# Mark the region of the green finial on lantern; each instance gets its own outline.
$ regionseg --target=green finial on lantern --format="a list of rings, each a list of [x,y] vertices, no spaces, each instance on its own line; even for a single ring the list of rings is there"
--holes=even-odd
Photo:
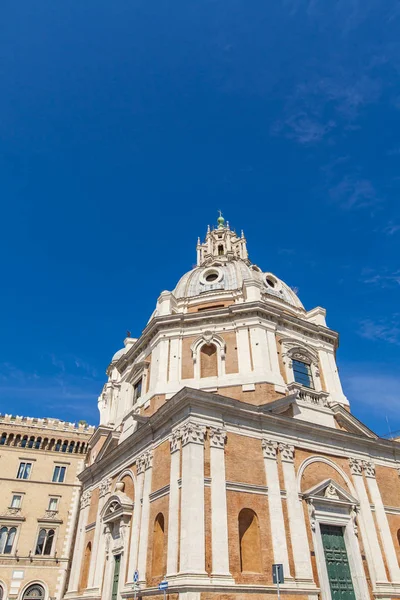
[[[225,220],[222,215],[222,211],[220,209],[219,212],[219,216],[217,220],[218,224],[218,229],[221,229],[225,227]]]

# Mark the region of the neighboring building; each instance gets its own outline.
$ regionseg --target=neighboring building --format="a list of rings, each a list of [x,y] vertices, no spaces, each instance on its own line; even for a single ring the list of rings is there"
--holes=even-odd
[[[0,418],[0,600],[12,599],[25,600],[33,598],[40,600],[60,599],[63,595],[69,570],[78,512],[81,484],[77,476],[82,471],[88,447],[88,442],[95,428],[82,425],[77,426],[53,419],[39,419],[6,415]]]
[[[217,229],[208,231],[205,243],[197,245],[197,267],[183,275],[173,292],[161,292],[155,311],[139,339],[128,338],[107,369],[108,380],[99,399],[101,423],[90,443],[88,466],[80,475],[83,487],[76,545],[66,599],[114,599],[134,597],[134,575],[137,570],[141,594],[147,598],[159,596],[158,584],[166,574],[169,598],[177,600],[254,600],[277,597],[271,571],[273,562],[283,564],[285,581],[280,590],[284,600],[364,600],[368,598],[387,600],[400,597],[399,541],[400,535],[400,447],[396,442],[380,439],[349,412],[349,403],[343,393],[335,359],[339,335],[326,326],[324,309],[318,307],[306,312],[296,293],[277,277],[249,262],[244,235],[238,237],[220,217]]]

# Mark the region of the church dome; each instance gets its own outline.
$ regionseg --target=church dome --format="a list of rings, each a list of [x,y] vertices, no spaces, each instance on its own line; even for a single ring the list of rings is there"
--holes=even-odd
[[[282,301],[298,309],[304,309],[303,305],[293,290],[281,280],[271,273],[267,272],[262,272],[256,265],[248,264],[247,260],[237,259],[226,262],[213,261],[211,264],[199,266],[182,276],[173,292],[176,299],[191,298],[209,292],[221,290],[228,291],[241,290],[245,280],[251,280],[255,281],[262,286],[261,288],[264,293]]]

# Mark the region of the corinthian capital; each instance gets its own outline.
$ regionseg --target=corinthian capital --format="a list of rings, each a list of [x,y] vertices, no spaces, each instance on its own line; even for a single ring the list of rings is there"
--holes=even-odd
[[[278,443],[274,441],[268,440],[264,438],[262,441],[263,454],[264,458],[277,459]]]
[[[374,478],[375,476],[375,466],[373,462],[369,461],[363,461],[363,466],[365,473],[366,476],[369,477]]]
[[[352,475],[362,475],[363,465],[363,464],[362,460],[353,458],[351,457],[349,461],[350,468]]]
[[[181,429],[182,439],[182,445],[187,445],[185,444],[191,443],[204,444],[205,431],[205,427],[197,423],[189,421],[190,422],[185,423]]]
[[[279,450],[281,454],[281,457],[282,461],[291,462],[295,461],[294,460],[294,455],[295,449],[293,445],[283,443],[279,443]]]
[[[109,493],[111,488],[111,483],[112,483],[111,479],[106,477],[101,482],[99,488],[99,496],[102,497]]]
[[[152,467],[153,453],[149,450],[144,452],[138,457],[136,461],[137,469],[137,474],[141,474],[142,473],[146,470]]]
[[[91,497],[91,491],[89,490],[87,490],[82,493],[80,504],[82,509],[85,508],[90,505]]]
[[[210,427],[209,433],[210,445],[211,447],[216,448],[221,448],[223,449],[227,438],[227,434],[225,430],[221,428],[215,427]]]
[[[170,448],[171,454],[179,450],[180,446],[181,437],[181,433],[180,430],[174,430],[171,435],[169,439],[170,443]]]

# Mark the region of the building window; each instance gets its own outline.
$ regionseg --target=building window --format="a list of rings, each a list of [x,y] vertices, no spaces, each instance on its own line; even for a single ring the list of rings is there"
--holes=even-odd
[[[27,600],[31,599],[40,600],[44,600],[45,596],[45,591],[44,589],[41,585],[35,584],[28,587],[23,595],[22,600]]]
[[[224,254],[224,246],[222,245],[218,245],[218,255],[220,256]]]
[[[54,529],[40,529],[38,537],[35,551],[35,555],[51,555],[52,551],[53,542],[55,533]]]
[[[3,600],[4,596],[4,590],[2,586],[0,584],[0,600]]]
[[[30,473],[31,473],[32,463],[25,462],[21,462],[19,466],[18,472],[17,475],[17,479],[29,479]]]
[[[0,445],[5,445],[7,438],[7,433],[3,433],[0,440]]]
[[[13,545],[15,540],[16,532],[17,531],[15,527],[7,528],[9,527],[2,527],[0,530],[0,554],[12,554]]]
[[[52,480],[52,482],[56,482],[60,483],[64,482],[66,470],[66,467],[56,465],[54,469]]]
[[[314,389],[313,380],[311,370],[311,366],[308,364],[298,360],[293,360],[293,365],[294,381],[304,386],[309,388]]]
[[[51,511],[57,511],[58,509],[58,498],[50,498],[49,501],[48,510]]]
[[[262,573],[261,560],[261,552],[260,535],[258,519],[256,514],[253,510],[245,508],[239,514],[239,532],[240,554],[241,571],[249,573]]]
[[[18,509],[21,507],[22,501],[22,495],[18,494],[14,494],[12,498],[11,506],[9,507],[13,508]]]
[[[134,388],[133,398],[134,402],[141,396],[142,392],[142,379],[141,379],[134,385],[133,390]]]

